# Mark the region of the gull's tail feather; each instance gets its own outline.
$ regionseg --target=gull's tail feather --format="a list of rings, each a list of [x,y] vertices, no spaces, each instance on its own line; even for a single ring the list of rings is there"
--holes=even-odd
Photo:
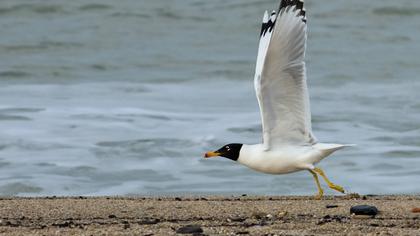
[[[314,147],[314,148],[319,150],[325,153],[326,155],[327,156],[331,154],[336,151],[346,147],[353,147],[357,145],[355,144],[343,144],[325,143],[318,143],[312,146]]]

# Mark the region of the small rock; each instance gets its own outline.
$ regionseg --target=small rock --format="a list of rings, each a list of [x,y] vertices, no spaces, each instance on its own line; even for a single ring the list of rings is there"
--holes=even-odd
[[[365,215],[374,216],[378,214],[378,210],[375,206],[363,205],[359,205],[351,207],[350,212],[351,214],[360,215]]]
[[[228,218],[227,221],[230,222],[243,222],[247,219],[243,217],[238,216],[240,217],[238,217]]]
[[[253,215],[254,218],[259,219],[264,219],[266,215],[264,212],[254,212]]]
[[[331,222],[336,222],[340,223],[348,221],[346,220],[348,219],[344,216],[338,215],[329,216],[331,215],[326,215],[316,223],[319,225],[320,225]]]
[[[240,196],[244,197],[247,197],[247,194],[243,194]]]
[[[358,199],[362,197],[357,193],[350,193],[346,195],[346,198],[353,199]]]
[[[282,212],[280,212],[276,215],[280,218],[281,218],[287,215],[289,213],[286,211]]]
[[[413,208],[412,211],[412,213],[420,213],[420,208]]]
[[[67,227],[71,228],[73,226],[73,222],[71,221],[66,221],[62,223],[55,223],[51,225],[56,226],[62,228],[67,228]]]
[[[181,234],[190,234],[203,233],[203,229],[198,225],[188,225],[183,227],[182,227],[177,230],[176,233]]]
[[[332,222],[331,216],[329,215],[325,215],[322,219],[317,222],[317,225],[322,225],[326,223]]]
[[[150,225],[157,224],[161,221],[158,219],[148,218],[144,218],[146,219],[143,219],[137,223],[144,225]]]
[[[179,197],[177,197],[176,196],[175,201],[181,201],[183,200]]]
[[[113,218],[117,218],[116,215],[112,214],[108,216],[108,218],[113,219]]]
[[[246,235],[251,233],[248,231],[240,231],[235,234],[240,235]]]
[[[338,208],[338,205],[334,205],[330,204],[332,205],[326,205],[326,208]]]

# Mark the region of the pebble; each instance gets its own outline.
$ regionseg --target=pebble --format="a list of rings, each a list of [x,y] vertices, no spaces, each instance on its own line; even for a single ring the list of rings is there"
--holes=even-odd
[[[338,208],[338,205],[326,205],[326,208]]]
[[[251,233],[248,231],[240,231],[235,233],[238,235],[246,235]]]
[[[375,206],[365,205],[359,205],[351,207],[350,212],[351,214],[360,215],[364,215],[373,216],[377,215],[379,211],[378,210]]]
[[[279,212],[277,216],[280,218],[284,217],[289,213],[286,211],[282,212]]]
[[[252,215],[253,217],[259,220],[260,219],[264,219],[266,215],[265,213],[261,212],[254,212]]]
[[[150,225],[157,224],[161,221],[159,219],[147,218],[144,219],[138,222],[139,224],[146,225]]]
[[[420,208],[413,208],[412,211],[412,213],[420,213]]]
[[[247,219],[246,218],[242,217],[234,217],[232,218],[227,218],[227,222],[243,222]]]
[[[340,223],[345,222],[349,219],[347,217],[339,215],[335,215],[331,216],[329,215],[325,215],[322,219],[317,222],[317,225],[320,225],[331,222],[336,222]]]
[[[357,193],[349,193],[351,194],[347,194],[346,197],[346,198],[353,199],[358,199],[362,197]]]
[[[190,234],[203,233],[203,229],[198,225],[188,225],[183,227],[182,227],[177,230],[176,233],[181,234]]]

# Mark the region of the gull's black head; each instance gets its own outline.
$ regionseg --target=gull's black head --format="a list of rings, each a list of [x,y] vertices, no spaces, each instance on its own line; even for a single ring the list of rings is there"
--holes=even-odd
[[[233,143],[232,144],[228,144],[224,146],[218,150],[213,152],[209,152],[205,153],[205,158],[215,157],[219,156],[227,158],[232,160],[236,162],[239,157],[240,151],[243,145],[244,144]]]

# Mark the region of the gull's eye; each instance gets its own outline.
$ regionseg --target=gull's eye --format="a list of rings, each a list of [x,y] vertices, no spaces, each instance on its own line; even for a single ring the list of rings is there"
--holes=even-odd
[[[226,146],[227,151],[230,151],[230,147],[228,146]]]

